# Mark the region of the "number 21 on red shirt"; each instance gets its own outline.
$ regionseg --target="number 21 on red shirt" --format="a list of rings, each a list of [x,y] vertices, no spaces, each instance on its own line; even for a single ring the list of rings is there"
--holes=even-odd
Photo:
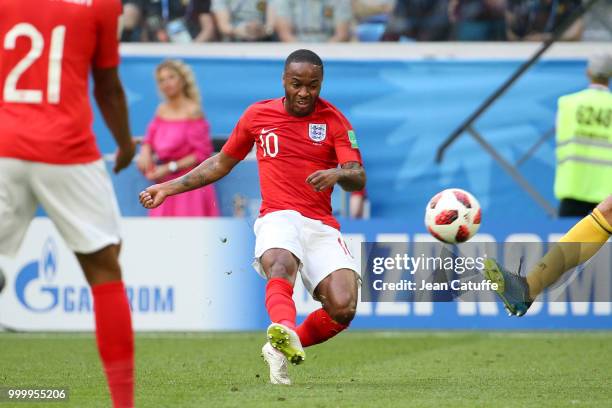
[[[32,25],[28,23],[19,23],[7,32],[3,43],[4,49],[9,50],[15,49],[17,38],[24,36],[29,38],[31,46],[29,51],[15,66],[10,72],[6,78],[3,91],[3,100],[6,102],[23,103],[42,103],[43,98],[41,90],[35,89],[17,89],[17,84],[21,75],[42,55],[45,46],[43,35]],[[64,42],[66,27],[62,25],[54,27],[51,33],[47,78],[47,102],[53,104],[58,104],[60,100],[61,65],[63,54]]]

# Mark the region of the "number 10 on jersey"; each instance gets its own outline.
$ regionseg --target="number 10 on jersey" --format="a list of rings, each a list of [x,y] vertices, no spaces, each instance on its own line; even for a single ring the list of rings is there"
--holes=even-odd
[[[271,132],[264,135],[264,131],[262,128],[262,132],[259,137],[260,145],[262,149],[263,153],[263,158],[268,156],[274,158],[278,153],[278,136],[274,133]]]

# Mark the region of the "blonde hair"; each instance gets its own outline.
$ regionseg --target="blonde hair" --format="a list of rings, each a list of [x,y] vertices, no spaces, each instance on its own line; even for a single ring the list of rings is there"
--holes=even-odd
[[[162,69],[170,69],[177,73],[182,80],[184,85],[183,88],[183,92],[184,96],[193,101],[201,105],[201,98],[199,90],[196,83],[193,71],[189,65],[188,65],[181,60],[168,59],[161,62],[156,68],[156,80],[159,80],[159,74]]]

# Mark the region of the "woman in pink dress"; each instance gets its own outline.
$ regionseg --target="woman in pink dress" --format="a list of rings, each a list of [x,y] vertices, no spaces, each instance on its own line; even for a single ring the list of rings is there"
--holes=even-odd
[[[199,164],[213,153],[209,124],[205,118],[201,109],[199,92],[191,68],[180,60],[165,60],[156,69],[156,78],[159,89],[165,100],[158,107],[154,118],[148,127],[137,163],[139,169],[149,180],[159,183],[182,176]],[[187,193],[170,197],[160,206],[149,211],[149,216],[220,216],[214,185],[210,185]]]

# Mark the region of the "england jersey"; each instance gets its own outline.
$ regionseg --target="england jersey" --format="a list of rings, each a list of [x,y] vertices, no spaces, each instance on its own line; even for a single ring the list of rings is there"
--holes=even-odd
[[[118,40],[118,22],[122,9],[120,0],[0,0],[0,156],[38,162],[57,164],[75,164],[92,162],[100,158],[92,130],[92,113],[89,100],[88,79],[91,68],[110,68],[119,65]]]
[[[243,114],[222,150],[226,154],[239,160],[243,159],[256,143],[262,201],[260,216],[279,210],[294,210],[306,217],[318,220],[337,229],[339,224],[332,214],[331,201],[332,188],[317,192],[306,181],[307,177],[315,171],[330,169],[349,162],[362,163],[354,132],[351,125],[338,109],[325,100],[318,98],[313,113],[304,117],[291,116],[284,108],[284,97],[252,104]]]

